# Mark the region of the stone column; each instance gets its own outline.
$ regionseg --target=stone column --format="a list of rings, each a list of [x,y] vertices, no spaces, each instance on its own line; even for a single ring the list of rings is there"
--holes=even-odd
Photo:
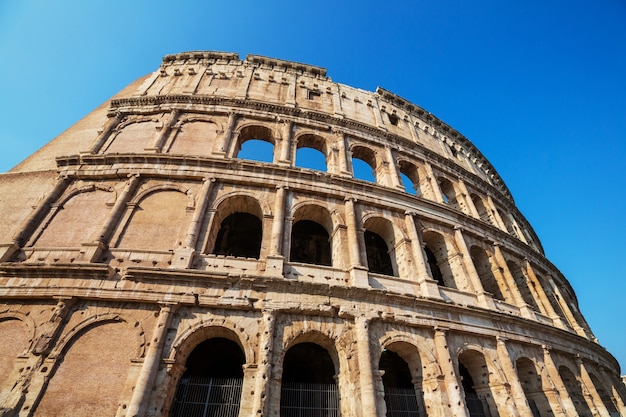
[[[497,337],[497,350],[498,360],[505,374],[510,386],[509,388],[513,401],[512,405],[508,400],[507,402],[509,410],[508,411],[511,416],[517,415],[521,417],[533,417],[531,410],[519,379],[517,371],[510,357],[510,354],[506,346],[506,339],[502,337]]]
[[[277,160],[276,156],[274,159],[278,164],[283,165],[291,166],[294,162],[293,153],[291,152],[292,144],[293,122],[290,120],[281,120],[282,124],[281,128],[279,156]]]
[[[557,391],[558,394],[559,404],[567,417],[578,417],[578,414],[567,389],[564,384],[561,378],[555,363],[554,362],[549,351],[550,347],[543,345],[543,357],[546,371],[551,382]]]
[[[442,393],[444,404],[448,406],[452,417],[464,417],[467,415],[465,409],[465,404],[460,391],[460,380],[455,370],[447,343],[445,330],[441,328],[435,328],[434,333],[434,337],[435,353],[438,359],[438,362],[444,375],[445,387],[445,394]],[[447,404],[445,403],[447,399]]]
[[[417,213],[408,211],[405,214],[405,222],[411,242],[411,246],[414,262],[417,282],[420,286],[421,295],[428,298],[441,298],[437,283],[429,274],[421,240],[417,231],[414,217]]]
[[[99,262],[103,253],[108,247],[114,231],[118,225],[122,218],[123,214],[127,207],[127,203],[132,197],[140,182],[139,174],[130,176],[123,190],[117,198],[113,207],[105,223],[100,232],[96,241],[92,243],[86,243],[82,245],[87,259],[92,263]]]
[[[352,172],[351,167],[347,153],[346,139],[345,135],[342,131],[334,129],[333,132],[335,136],[334,145],[332,149],[336,156],[336,162],[335,172],[341,176],[352,177]]]
[[[368,288],[369,286],[367,270],[363,262],[362,253],[365,249],[359,237],[360,225],[357,221],[357,219],[355,204],[356,198],[349,196],[345,198],[345,210],[347,227],[348,245],[350,260],[350,268],[352,283],[355,286]]]
[[[501,269],[511,292],[511,295],[517,306],[518,306],[523,317],[533,319],[535,318],[532,312],[528,307],[523,299],[515,281],[507,265],[506,260],[498,243],[494,243],[494,254],[496,261]]]
[[[254,416],[260,417],[271,414],[268,409],[269,403],[268,404],[269,392],[271,388],[272,372],[273,341],[275,326],[275,317],[271,311],[263,311],[261,327],[261,332],[259,340],[259,354],[255,388],[254,389],[253,410]]]
[[[155,378],[158,371],[164,345],[167,338],[167,334],[175,308],[169,304],[162,304],[157,322],[152,334],[152,337],[146,351],[142,366],[140,370],[126,414],[127,417],[141,417],[144,415],[152,390]]]
[[[362,417],[375,417],[378,415],[377,411],[376,392],[374,384],[373,361],[371,357],[369,334],[369,329],[370,319],[362,316],[356,318],[355,322],[357,342],[357,346],[359,369],[359,379],[361,394]]]
[[[487,202],[492,215],[496,223],[497,228],[498,227],[502,230],[508,233],[506,226],[503,220],[500,215],[499,211],[493,200],[489,194],[487,194]]]
[[[487,294],[484,289],[479,275],[471,258],[470,252],[464,239],[461,227],[455,226],[454,228],[455,232],[454,236],[456,245],[460,252],[462,263],[476,294],[479,305],[485,308],[491,309],[495,309],[495,305],[492,297]]]
[[[400,190],[405,190],[404,186],[400,180],[400,178],[398,170],[394,156],[390,146],[385,144],[385,158],[387,162],[388,170],[388,174],[391,181],[388,182],[389,186],[396,188]]]
[[[560,316],[554,310],[543,287],[542,282],[535,273],[528,258],[524,258],[526,270],[530,281],[532,284],[531,288],[536,294],[535,300],[538,300],[538,303],[542,312],[553,320],[558,327],[563,328],[565,327]]]
[[[229,116],[226,130],[221,137],[216,138],[212,152],[214,155],[223,156],[227,156],[232,157],[232,155],[226,155],[231,146],[231,142],[233,135],[233,131],[238,117],[236,113],[231,112],[227,115]]]
[[[431,191],[432,189],[434,200],[439,203],[444,203],[444,198],[438,183],[437,178],[432,167],[427,161],[424,165],[427,175],[431,179],[429,180]]]
[[[71,183],[70,179],[66,177],[61,177],[45,199],[41,200],[37,206],[32,212],[19,226],[16,233],[10,242],[0,244],[0,262],[4,262],[9,261],[14,254],[24,245],[35,231],[37,227],[45,218],[52,205],[63,193]]]
[[[480,216],[472,200],[469,192],[463,180],[459,177],[458,182],[462,197],[464,200],[466,208],[470,215],[480,220]]]
[[[176,108],[170,112],[169,119],[165,121],[162,129],[160,133],[153,143],[152,147],[144,149],[158,153],[162,151],[163,146],[167,139],[172,129],[178,118],[179,112]]]
[[[185,239],[185,245],[175,250],[175,253],[172,262],[172,267],[177,268],[185,269],[190,267],[197,249],[197,243],[203,220],[208,206],[212,188],[216,178],[204,178],[201,190],[198,194],[196,206]]]
[[[283,234],[285,217],[286,185],[278,185],[276,189],[274,210],[274,214],[272,222],[272,227],[270,243],[270,251],[267,260],[266,271],[275,276],[282,276],[284,257],[282,251]]]
[[[123,115],[118,112],[115,116],[108,119],[103,129],[98,134],[97,138],[88,150],[80,152],[82,154],[97,154],[101,149],[108,139],[113,131],[123,119]]]

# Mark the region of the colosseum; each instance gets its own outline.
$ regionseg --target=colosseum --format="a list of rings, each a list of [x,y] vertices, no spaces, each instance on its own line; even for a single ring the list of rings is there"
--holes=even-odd
[[[617,361],[598,343],[577,307],[577,299],[568,281],[545,256],[540,242],[493,166],[468,139],[427,111],[380,87],[374,93],[330,81],[324,68],[255,55],[240,59],[237,53],[191,52],[165,56],[158,70],[136,81],[7,173],[0,175],[0,335],[0,412],[1,416],[234,417],[445,417],[523,417],[626,416],[626,391]],[[321,165],[309,166],[316,155]]]

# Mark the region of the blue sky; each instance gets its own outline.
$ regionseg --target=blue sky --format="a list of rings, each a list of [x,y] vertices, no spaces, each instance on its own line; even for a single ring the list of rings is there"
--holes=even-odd
[[[0,171],[6,171],[138,77],[158,68],[162,55],[190,50],[215,50],[264,55],[326,67],[332,80],[372,91],[379,85],[430,111],[470,139],[492,163],[508,185],[520,209],[540,237],[548,258],[566,275],[577,293],[580,307],[602,345],[616,356],[626,374],[626,321],[623,317],[626,291],[625,161],[626,149],[626,2],[622,0],[520,1],[459,0],[415,1],[224,1],[220,2],[162,1],[19,1],[0,1],[0,144]]]

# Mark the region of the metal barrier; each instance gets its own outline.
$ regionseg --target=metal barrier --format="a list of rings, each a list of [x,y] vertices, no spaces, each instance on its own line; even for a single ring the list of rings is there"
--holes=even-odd
[[[295,382],[282,382],[281,397],[280,417],[339,417],[339,404],[336,384],[305,383]]]
[[[171,417],[238,417],[242,388],[243,378],[221,378],[199,377],[183,377],[179,384],[171,413]]]
[[[419,408],[417,399],[415,389],[409,388],[385,387],[385,401],[387,409],[386,417],[414,417],[419,416]]]

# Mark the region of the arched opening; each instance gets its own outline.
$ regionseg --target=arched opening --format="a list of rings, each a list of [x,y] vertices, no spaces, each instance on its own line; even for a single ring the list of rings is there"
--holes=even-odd
[[[399,161],[399,169],[402,182],[406,192],[412,194],[419,196],[423,195],[422,191],[420,187],[420,180],[418,168],[414,165],[406,161]]]
[[[492,220],[489,215],[488,211],[484,204],[483,199],[473,192],[470,197],[476,209],[481,220],[487,223],[493,224]]]
[[[192,351],[187,360],[184,373],[179,382],[171,413],[172,417],[194,416],[201,417],[237,417],[239,413],[245,356],[239,345],[231,340],[224,338],[212,338],[201,343]]]
[[[610,395],[610,390],[611,389],[607,390],[604,383],[595,374],[591,373],[589,375],[596,390],[609,414],[610,417],[619,417],[620,414]],[[611,387],[611,381],[606,381],[609,385]]]
[[[298,139],[296,155],[295,166],[299,167],[312,169],[327,172],[327,155],[328,155],[326,143],[324,139],[318,136],[306,134],[299,137]]]
[[[214,247],[213,254],[231,256],[251,258],[259,258],[260,254],[262,235],[262,224],[260,219],[252,214],[240,212],[236,212],[228,216],[221,222],[219,231],[217,235]]]
[[[365,231],[364,235],[366,250],[368,266],[370,272],[393,276],[394,274],[393,268],[387,245],[384,239],[377,234],[369,231]]]
[[[386,409],[386,417],[421,416],[420,407],[421,402],[418,398],[409,367],[406,361],[395,352],[386,349],[382,352],[379,364],[379,369],[384,372],[382,378],[384,388]]]
[[[377,169],[376,153],[368,148],[356,146],[352,150],[352,165],[354,178],[375,183],[377,182],[377,177],[376,173]]]
[[[484,356],[480,353],[472,350],[468,350],[459,355],[459,372],[464,393],[466,406],[470,417],[497,417],[499,415],[490,386],[490,373],[487,367]]]
[[[433,252],[427,246],[423,248],[426,255],[427,263],[430,269],[431,275],[434,280],[437,281],[438,285],[445,286],[443,279],[443,275],[438,265],[438,262]]]
[[[428,231],[423,236],[425,257],[431,273],[432,278],[437,281],[439,285],[445,286],[451,288],[457,288],[448,259],[448,249],[444,237],[439,233]]]
[[[492,270],[492,264],[485,250],[477,246],[472,246],[470,250],[470,256],[477,272],[484,290],[492,294],[494,298],[501,300],[505,299]]]
[[[561,366],[559,369],[559,374],[572,401],[573,402],[577,412],[580,417],[590,417],[593,415],[585,399],[582,391],[582,387],[579,380],[575,376],[567,367]]]
[[[549,401],[545,394],[541,377],[537,372],[535,364],[529,358],[519,358],[516,362],[517,373],[525,395],[532,413],[534,417],[543,417],[552,416],[553,414]]]
[[[270,129],[262,126],[248,126],[241,130],[239,134],[237,150],[235,154],[237,158],[270,163],[274,161],[274,140],[272,132]]]
[[[304,416],[317,417],[339,417],[339,400],[335,378],[336,373],[334,364],[327,350],[314,343],[305,342],[293,346],[286,352],[283,364],[280,410],[280,417],[300,417]]]
[[[448,179],[444,178],[439,178],[439,184],[443,199],[445,203],[456,209],[460,209],[460,207],[457,200],[457,196],[456,191],[452,183]]]
[[[531,307],[538,311],[539,311],[539,308],[528,284],[526,276],[523,272],[521,268],[517,263],[512,261],[508,261],[507,265],[512,275],[524,302]]]
[[[326,229],[317,222],[309,220],[299,220],[292,226],[291,238],[290,261],[295,262],[331,266],[332,261],[329,235]]]

